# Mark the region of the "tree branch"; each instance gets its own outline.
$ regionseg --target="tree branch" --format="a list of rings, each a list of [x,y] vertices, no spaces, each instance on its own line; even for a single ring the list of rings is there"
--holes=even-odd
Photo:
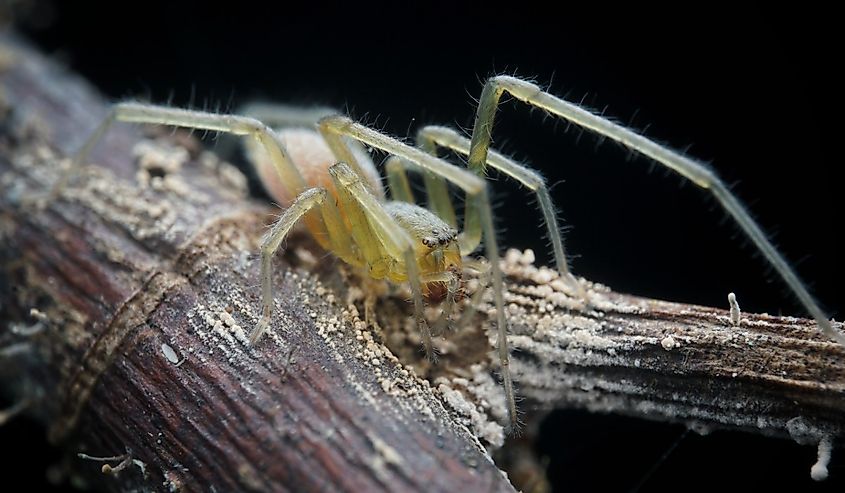
[[[268,338],[251,348],[244,341],[259,316],[257,240],[271,219],[267,207],[249,200],[241,174],[188,139],[173,147],[173,138],[142,141],[138,128],[116,125],[92,155],[93,166],[76,175],[56,199],[43,200],[62,172],[65,156],[79,148],[108,111],[103,101],[86,85],[7,36],[0,42],[0,82],[3,96],[0,144],[0,285],[5,326],[0,333],[0,390],[32,403],[29,410],[49,425],[52,440],[92,456],[113,456],[125,465],[119,476],[90,476],[115,489],[246,490],[415,490],[513,491],[484,450],[501,446],[505,399],[493,376],[491,305],[487,299],[466,329],[436,340],[442,359],[434,366],[423,359],[404,290],[361,279],[301,236],[292,238],[276,269],[277,312]],[[551,269],[534,267],[530,253],[509,252],[502,263],[507,275],[514,376],[526,411],[573,407],[685,423],[699,431],[723,427],[812,441],[843,436],[845,400],[845,349],[822,337],[811,320],[744,314],[739,327],[731,326],[728,311],[621,295],[587,282],[590,307],[570,297]],[[74,467],[92,474],[101,466],[81,460]],[[373,304],[372,327],[357,316]]]

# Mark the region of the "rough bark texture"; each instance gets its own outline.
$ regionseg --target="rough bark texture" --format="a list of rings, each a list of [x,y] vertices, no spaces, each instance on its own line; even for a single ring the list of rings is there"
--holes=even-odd
[[[92,163],[53,199],[41,201],[61,174],[62,159],[80,146],[106,114],[107,106],[89,87],[7,37],[0,44],[0,285],[4,325],[0,330],[0,391],[30,403],[28,410],[49,425],[51,440],[95,456],[128,455],[146,466],[97,478],[105,488],[178,490],[511,491],[510,485],[485,452],[501,445],[504,399],[494,379],[488,299],[468,328],[437,341],[442,357],[435,366],[422,359],[403,290],[363,281],[320,252],[303,236],[292,238],[275,271],[277,310],[269,337],[250,348],[243,337],[257,321],[259,306],[257,241],[270,219],[270,209],[248,199],[242,175],[186,139],[187,148],[142,139],[139,129],[117,124],[91,157]],[[567,406],[686,423],[695,429],[734,428],[816,442],[825,437],[842,438],[845,424],[845,350],[819,334],[811,320],[744,314],[740,327],[730,326],[727,311],[620,295],[588,282],[589,307],[570,297],[551,270],[533,267],[530,255],[511,251],[501,263],[507,274],[514,375],[525,411]],[[371,326],[357,316],[369,294],[377,294]],[[80,460],[74,468],[92,471],[96,466]]]

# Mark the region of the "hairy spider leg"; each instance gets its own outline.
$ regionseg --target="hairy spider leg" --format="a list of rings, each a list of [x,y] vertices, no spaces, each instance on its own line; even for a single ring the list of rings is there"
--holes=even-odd
[[[274,302],[272,287],[272,260],[281,245],[291,229],[308,211],[323,204],[327,194],[324,188],[312,188],[302,192],[286,210],[272,227],[262,238],[260,250],[261,254],[262,311],[259,322],[250,334],[249,340],[251,344],[255,344],[265,332],[271,320]]]
[[[254,101],[240,107],[236,113],[254,118],[274,128],[291,127],[314,128],[319,120],[323,117],[339,113],[335,108],[317,106],[311,107],[306,107],[277,103]]]
[[[415,203],[414,196],[407,176],[404,171],[404,167],[400,158],[391,155],[385,162],[385,169],[391,198],[395,201],[401,201],[411,203]],[[454,227],[454,224],[450,223],[449,224]]]
[[[464,260],[464,267],[465,271],[472,271],[477,277],[478,285],[469,302],[463,311],[457,325],[459,327],[465,327],[474,316],[483,298],[484,293],[490,282],[491,272],[491,262],[481,259],[468,258]]]
[[[474,174],[424,152],[355,122],[344,116],[331,116],[322,119],[319,124],[320,131],[332,148],[344,146],[344,137],[348,137],[401,158],[413,165],[455,184],[467,194],[467,208],[465,222],[471,229],[465,230],[459,238],[461,252],[471,252],[477,247],[483,237],[488,257],[492,259],[498,258],[493,219],[486,182]],[[510,374],[507,335],[508,330],[504,312],[503,277],[497,262],[493,261],[491,265],[494,296],[497,315],[497,347],[505,389],[510,425],[514,430],[517,426],[517,417],[512,379]]]
[[[134,123],[166,125],[201,130],[217,131],[252,138],[258,146],[264,149],[278,175],[280,183],[295,197],[309,188],[300,173],[292,162],[284,146],[275,132],[265,124],[251,117],[228,115],[138,103],[126,102],[115,104],[107,118],[91,136],[74,158],[74,168],[85,161],[93,148],[114,121]],[[309,230],[320,245],[348,263],[355,263],[357,257],[345,235],[339,234],[344,230],[341,217],[333,201],[325,201],[318,214],[306,213],[304,220]]]
[[[457,220],[446,182],[443,178],[423,169],[417,169],[423,176],[427,199],[427,208],[434,213],[452,227],[457,227]],[[396,156],[390,156],[385,163],[388,183],[393,200],[415,203],[406,172],[406,167],[402,160]],[[436,149],[423,149],[436,157]],[[465,255],[473,252],[465,251]]]
[[[427,198],[427,202],[428,208],[444,219],[449,224],[456,226],[457,222],[455,211],[449,193],[446,181],[441,177],[429,172],[423,172],[423,177]],[[426,152],[437,157],[437,148],[426,141],[417,141],[417,145]],[[469,254],[473,252],[468,250],[464,254]]]
[[[338,163],[329,169],[332,177],[336,182],[341,206],[350,222],[350,234],[362,252],[373,278],[384,278],[388,270],[395,271],[395,266],[389,267],[391,263],[404,265],[406,278],[412,293],[416,323],[421,334],[426,353],[430,359],[434,359],[434,351],[431,332],[425,320],[423,311],[422,280],[417,264],[413,242],[409,234],[387,213],[382,204],[369,190],[360,175],[353,171],[351,167],[343,163]]]
[[[241,113],[273,127],[280,137],[280,141],[287,142],[286,138],[291,130],[300,129],[313,130],[315,137],[319,135],[317,131],[317,124],[320,118],[341,113],[337,110],[327,107],[303,107],[279,103],[253,102],[242,107]],[[340,154],[329,148],[334,157],[334,162],[344,162],[351,166],[361,176],[367,178],[363,184],[379,198],[384,198],[384,193],[380,183],[380,177],[373,164],[360,162],[369,156],[367,152],[357,141],[348,141],[347,143],[355,157],[348,156],[349,150],[344,148]],[[262,151],[250,145],[249,150],[253,161],[262,156],[253,155],[255,150]],[[307,177],[307,173],[300,168],[301,172]]]
[[[487,156],[486,163],[530,189],[537,195],[538,206],[542,214],[553,249],[557,268],[561,276],[576,292],[581,299],[586,300],[587,296],[582,286],[570,272],[567,261],[554,206],[547,188],[545,180],[538,172],[514,161],[490,149]],[[446,127],[433,125],[422,128],[417,135],[417,141],[423,149],[434,149],[442,147],[463,155],[468,155],[470,150],[470,140],[462,136],[452,129]]]
[[[533,83],[509,76],[495,76],[487,81],[482,91],[473,128],[468,163],[470,169],[483,170],[487,163],[495,116],[502,95],[506,92],[518,100],[542,109],[576,125],[613,140],[673,170],[702,188],[709,190],[727,213],[731,215],[745,233],[779,274],[808,312],[818,323],[823,334],[845,346],[845,335],[837,333],[825,314],[797,275],[769,240],[741,203],[711,169],[704,164],[682,155],[627,128],[595,114],[577,105],[551,95]]]

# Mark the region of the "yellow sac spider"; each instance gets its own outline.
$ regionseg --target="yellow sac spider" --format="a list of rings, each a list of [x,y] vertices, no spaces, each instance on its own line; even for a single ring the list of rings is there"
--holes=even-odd
[[[552,203],[541,175],[491,150],[491,133],[501,96],[506,92],[517,99],[622,144],[671,169],[701,187],[710,190],[786,282],[826,335],[845,345],[845,337],[835,331],[801,281],[720,179],[706,166],[574,104],[551,95],[532,83],[504,75],[487,80],[481,95],[470,140],[446,127],[428,126],[418,131],[416,148],[339,115],[319,115],[312,111],[275,108],[265,119],[289,126],[277,132],[256,118],[202,112],[136,103],[119,103],[75,157],[74,164],[80,164],[113,121],[167,125],[223,132],[250,137],[250,153],[266,189],[287,209],[261,240],[262,315],[249,340],[255,344],[266,330],[273,314],[272,259],[294,224],[301,219],[319,244],[347,263],[366,269],[371,277],[409,284],[413,298],[415,318],[428,356],[433,357],[432,335],[423,316],[424,301],[446,301],[448,311],[460,289],[464,258],[483,244],[490,262],[489,274],[496,311],[497,345],[511,429],[517,425],[517,415],[510,373],[502,279],[487,183],[483,178],[489,165],[534,190],[551,239],[558,271],[574,294],[589,302],[583,289],[569,271]],[[392,200],[387,200],[375,167],[362,144],[390,154],[385,167]],[[428,197],[428,209],[414,205],[406,171],[422,172]],[[457,232],[457,221],[446,182],[461,188],[466,195],[463,232]],[[468,157],[466,168],[451,164],[436,156],[439,146]]]

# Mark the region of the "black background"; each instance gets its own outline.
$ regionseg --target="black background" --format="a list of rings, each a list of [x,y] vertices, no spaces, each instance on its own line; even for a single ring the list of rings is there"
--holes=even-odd
[[[254,99],[333,105],[402,138],[426,123],[444,123],[469,129],[484,77],[501,73],[532,77],[555,93],[602,111],[658,140],[710,163],[735,190],[833,317],[840,319],[845,310],[838,285],[843,273],[840,251],[840,142],[841,36],[835,32],[832,13],[758,10],[671,10],[648,12],[579,11],[566,6],[424,4],[399,10],[354,11],[344,4],[314,2],[309,6],[276,3],[271,7],[144,1],[135,6],[127,3],[38,2],[17,21],[32,40],[88,78],[112,99],[133,98],[203,108],[231,108]],[[727,307],[726,294],[734,290],[744,311],[805,315],[803,310],[708,194],[640,158],[631,159],[625,150],[552,121],[515,103],[502,109],[495,132],[496,146],[531,164],[556,184],[552,194],[568,229],[565,240],[574,272],[618,290],[678,301]],[[546,422],[540,448],[550,459],[550,474],[558,490],[633,489],[681,434],[684,428],[573,412],[559,412]],[[737,433],[716,433],[706,437],[689,434],[643,484],[643,490],[672,490],[690,482],[707,487],[783,487],[840,490],[845,483],[845,459],[835,450],[830,481],[817,485],[808,478],[816,449]],[[529,194],[503,179],[494,184],[501,245],[534,249],[542,263],[551,261]],[[0,430],[3,447],[12,439],[42,433],[22,420]],[[44,461],[38,460],[31,474],[42,476]]]

